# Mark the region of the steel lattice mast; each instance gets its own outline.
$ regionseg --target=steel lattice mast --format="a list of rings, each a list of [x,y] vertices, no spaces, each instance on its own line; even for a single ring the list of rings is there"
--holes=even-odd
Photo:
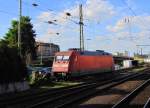
[[[80,4],[79,9],[79,13],[80,19],[79,23],[80,27],[80,51],[84,51],[84,41],[83,28],[83,15],[82,4]]]

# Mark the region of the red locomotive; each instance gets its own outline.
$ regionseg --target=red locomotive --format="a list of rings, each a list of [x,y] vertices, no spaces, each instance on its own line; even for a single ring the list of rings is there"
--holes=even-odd
[[[84,51],[82,52],[78,50],[68,50],[70,51],[59,52],[55,54],[55,58],[53,63],[52,70],[54,74],[54,76],[58,77],[59,76],[66,76],[64,77],[73,76],[79,76],[88,74],[92,74],[105,72],[109,72],[114,70],[114,63],[112,55],[106,52],[100,50],[94,51]]]

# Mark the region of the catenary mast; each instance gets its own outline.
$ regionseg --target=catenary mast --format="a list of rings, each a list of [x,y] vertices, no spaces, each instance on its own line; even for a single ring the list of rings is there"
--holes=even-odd
[[[79,7],[79,13],[80,19],[79,23],[80,27],[80,51],[84,51],[84,41],[83,28],[83,15],[82,4],[80,4]]]

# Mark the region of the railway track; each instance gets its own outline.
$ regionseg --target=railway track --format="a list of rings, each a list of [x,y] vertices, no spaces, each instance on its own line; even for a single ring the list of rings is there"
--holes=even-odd
[[[144,89],[148,86],[150,85],[150,79],[147,80],[135,89],[121,100],[112,107],[113,108],[129,108],[134,106],[130,106],[130,103],[135,97],[136,96],[141,92],[144,92]],[[150,103],[148,102],[147,102],[146,106]]]
[[[70,105],[75,102],[80,100],[93,94],[98,92],[103,91],[120,84],[124,82],[129,80],[130,79],[143,75],[143,73],[136,73],[138,74],[134,74],[130,75],[120,78],[112,80],[108,82],[102,83],[104,84],[99,83],[99,84],[97,83],[86,86],[83,88],[82,89],[80,88],[75,89],[70,92],[66,93],[62,93],[64,94],[57,96],[59,97],[52,98],[45,100],[44,100],[41,102],[34,104],[33,103],[30,107],[29,105],[28,108],[42,108],[40,107],[45,108],[61,108],[68,107],[68,105]]]
[[[95,82],[98,81],[103,81],[105,79],[109,79],[107,75],[107,77],[103,76],[105,77],[101,79],[98,78],[101,76],[97,75],[98,76],[91,76],[95,78],[91,79],[88,79],[88,80],[92,80],[90,81],[86,82],[88,81],[83,82],[83,80],[87,80],[87,79],[84,79],[81,81],[76,80],[79,82],[82,82],[80,84],[69,86],[61,88],[56,88],[52,89],[44,90],[37,91],[35,87],[34,89],[23,92],[18,93],[15,95],[11,94],[5,95],[7,96],[0,95],[0,106],[2,102],[3,103],[5,103],[3,102],[7,100],[8,101],[14,100],[20,98],[21,99],[25,97],[34,96],[32,95],[46,94],[50,92],[56,91],[54,92],[58,91],[62,91],[66,89],[78,86],[86,85],[85,84],[94,82],[95,80]],[[113,72],[109,73],[108,72],[109,76],[117,76],[111,73]]]
[[[76,85],[62,88],[49,90],[39,92],[35,92],[35,94],[32,90],[32,93],[27,93],[19,95],[19,93],[17,96],[9,97],[11,98],[5,97],[7,98],[1,98],[0,101],[0,107],[6,107],[8,105],[14,105],[20,103],[26,102],[27,101],[31,101],[31,100],[47,96],[48,95],[60,93],[68,90],[68,91],[77,87],[83,86],[87,83],[83,83]]]
[[[43,107],[48,105],[48,107],[50,103],[52,107],[60,108],[73,102],[79,100],[77,99],[83,98],[90,95],[94,93],[89,93],[86,91],[91,91],[92,89],[97,87],[98,86],[104,86],[100,89],[103,90],[105,90],[109,88],[110,87],[123,82],[131,78],[133,78],[142,74],[135,74],[135,73],[131,75],[125,75],[121,77],[111,80],[106,81],[99,83],[95,82],[87,84],[82,84],[77,86],[65,88],[63,89],[52,91],[37,94],[29,95],[29,96],[24,95],[14,98],[6,100],[7,99],[1,100],[0,101],[0,107],[5,108],[9,107],[10,108],[35,108],[40,107],[45,108]],[[58,104],[58,102],[55,101],[60,101],[60,104]],[[66,100],[68,101],[64,102],[62,100]],[[66,95],[68,98],[68,100],[67,100]],[[78,98],[74,98],[74,96],[76,97]],[[53,106],[51,103],[53,102]],[[110,83],[113,82],[115,83]],[[80,96],[77,96],[78,95]]]
[[[94,81],[86,83],[88,82],[86,82],[76,85],[57,89],[50,90],[38,92],[34,92],[28,93],[27,91],[27,93],[15,96],[9,98],[9,97],[4,98],[0,98],[0,107],[4,107],[3,108],[10,106],[16,108],[16,106],[14,106],[19,104],[18,108],[22,107],[21,108],[26,106],[28,104],[34,103],[33,102],[33,100],[36,104],[37,103],[41,101],[49,98],[54,97],[58,95],[63,93],[64,92],[68,92],[74,89],[79,88],[83,88],[90,85],[94,84],[98,81],[99,83],[99,81],[103,81],[103,79],[97,79]],[[22,105],[24,104],[25,104],[26,105]],[[21,104],[22,104],[21,106],[20,105]]]
[[[67,87],[53,89],[45,90],[38,91],[34,90],[29,90],[25,92],[21,93],[17,93],[16,95],[12,95],[12,94],[5,96],[0,96],[0,106],[8,104],[13,104],[20,103],[25,101],[34,99],[42,97],[50,94],[56,92],[56,93],[61,92],[62,92],[67,89],[76,87],[80,86],[85,85],[88,83],[90,83],[94,82],[93,79],[89,79],[93,81],[84,82],[80,84],[75,85]],[[97,77],[93,76],[96,78],[95,82],[98,81],[103,81],[104,79],[106,80],[105,78],[99,79],[97,80],[98,77],[101,77],[99,76],[95,76]],[[124,74],[125,73],[129,70],[124,70]],[[123,73],[122,69],[121,72],[122,73]],[[108,76],[107,79],[109,79]],[[115,74],[114,76],[116,76]]]
[[[145,104],[143,108],[149,108],[150,106],[150,97]]]

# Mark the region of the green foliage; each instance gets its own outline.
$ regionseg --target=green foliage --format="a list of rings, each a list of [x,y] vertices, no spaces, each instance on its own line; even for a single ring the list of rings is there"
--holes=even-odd
[[[7,32],[5,37],[4,38],[4,39],[8,44],[9,47],[17,47],[17,43],[18,33],[17,35],[18,29],[18,22],[16,21],[12,21],[12,26],[13,27],[9,28],[8,32]]]
[[[7,46],[8,45],[7,41],[6,41],[2,39],[0,41],[0,47],[5,46]]]
[[[36,67],[52,67],[53,61],[54,60],[43,60],[42,64],[39,63],[42,61],[38,60],[36,60],[32,62],[34,64],[30,64],[33,66]]]
[[[35,60],[36,54],[35,38],[36,35],[34,29],[33,31],[33,26],[30,21],[32,20],[30,18],[26,16],[22,16],[21,19],[21,53],[22,57],[26,60],[27,57],[30,53],[33,60],[34,58]],[[8,45],[9,47],[13,48],[13,47],[17,48],[18,38],[18,21],[13,20],[11,26],[6,34],[6,37],[5,35],[4,39]]]
[[[18,49],[17,45],[18,41],[18,21],[13,20],[11,24],[11,26],[6,34],[3,39],[0,40],[0,74],[1,72],[0,79],[0,83],[2,83],[13,82],[22,80],[26,77],[27,73],[27,71],[25,61],[27,59],[28,55],[31,55],[31,58],[34,59],[35,59],[36,55],[35,37],[36,35],[34,29],[33,31],[33,26],[30,21],[32,20],[28,17],[23,16],[22,18],[21,16],[21,51],[22,59],[18,54]]]
[[[1,40],[0,44],[1,42],[0,47],[0,59],[1,57],[0,64],[0,83],[5,83],[19,81],[23,80],[27,74],[26,66],[25,64],[20,57],[19,55],[18,57],[17,48],[12,48],[8,47],[6,43],[5,42],[5,41],[2,42]]]

